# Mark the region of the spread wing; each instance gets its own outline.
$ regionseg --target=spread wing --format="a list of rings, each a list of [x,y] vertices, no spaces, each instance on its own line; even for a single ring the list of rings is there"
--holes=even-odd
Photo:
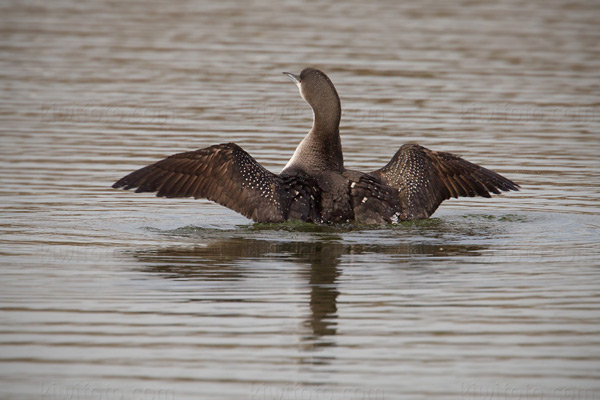
[[[194,151],[176,154],[133,172],[117,181],[112,187],[127,189],[136,188],[136,192],[157,192],[158,197],[189,197],[209,199],[229,208],[255,221],[264,222],[280,222],[286,219],[286,210],[290,203],[281,197],[288,192],[282,186],[282,179],[266,169],[238,145],[231,143],[217,145]]]
[[[371,173],[399,191],[403,205],[403,212],[402,219],[417,219],[429,217],[443,201],[450,198],[482,196],[491,197],[490,193],[498,194],[502,191],[518,190],[519,185],[504,177],[492,171],[467,161],[450,153],[433,151],[421,146],[413,144],[407,144],[402,146],[387,165],[380,169]]]

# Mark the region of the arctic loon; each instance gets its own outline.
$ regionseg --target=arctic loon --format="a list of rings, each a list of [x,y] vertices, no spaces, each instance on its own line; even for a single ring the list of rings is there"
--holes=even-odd
[[[116,182],[112,188],[134,189],[138,192],[156,192],[159,197],[184,197],[205,198],[229,208],[256,222],[275,223],[291,220],[318,223],[337,223],[354,221],[367,224],[385,224],[430,217],[444,200],[451,198],[480,196],[491,197],[490,193],[498,194],[502,191],[518,190],[519,185],[495,172],[469,162],[451,153],[433,151],[416,144],[405,144],[397,151],[388,164],[377,170],[366,173],[345,169],[339,130],[341,115],[341,103],[333,83],[322,71],[307,67],[298,75],[284,72],[298,87],[302,98],[311,106],[314,115],[312,128],[298,146],[291,159],[279,174],[271,173],[239,146],[233,143],[220,144],[193,151],[175,154],[131,173]]]

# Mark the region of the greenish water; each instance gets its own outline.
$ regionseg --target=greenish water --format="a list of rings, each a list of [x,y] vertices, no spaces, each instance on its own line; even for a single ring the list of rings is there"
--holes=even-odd
[[[0,399],[600,399],[600,142],[600,33],[596,27],[600,11],[595,2],[531,1],[369,2],[175,1],[4,1],[0,6],[0,354]],[[308,64],[325,70],[336,85],[344,108],[341,131],[347,168],[369,171],[384,165],[401,144],[414,141],[435,150],[455,152],[521,183],[522,191],[492,198],[447,201],[430,220],[387,226],[319,226],[304,224],[260,225],[207,201],[167,199],[109,189],[111,184],[126,173],[170,154],[230,141],[238,143],[271,171],[280,171],[311,124],[311,112],[281,71],[298,72]]]

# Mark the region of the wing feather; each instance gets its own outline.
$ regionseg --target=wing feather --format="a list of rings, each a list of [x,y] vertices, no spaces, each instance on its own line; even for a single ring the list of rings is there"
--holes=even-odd
[[[397,189],[403,201],[403,219],[417,219],[430,217],[444,200],[451,198],[480,196],[485,197],[491,197],[490,193],[499,194],[503,191],[518,190],[519,185],[497,173],[467,161],[451,153],[433,151],[421,146],[413,144],[408,144],[402,146],[386,166],[371,173],[381,179],[385,183]]]
[[[281,205],[287,203],[282,198],[286,192],[281,186],[281,179],[263,167],[245,151],[235,144],[229,143],[213,146],[195,151],[176,154],[133,172],[116,182],[112,188],[132,189],[136,187],[136,192],[157,192],[158,197],[184,197],[205,198],[216,202],[257,221],[266,222],[279,222],[285,219],[285,213]]]

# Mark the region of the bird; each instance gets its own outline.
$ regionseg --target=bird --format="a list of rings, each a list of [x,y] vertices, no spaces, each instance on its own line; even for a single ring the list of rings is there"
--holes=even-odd
[[[335,87],[329,77],[322,71],[314,68],[304,68],[299,75],[287,72],[282,72],[295,83],[302,97],[314,111],[312,127],[279,174],[269,171],[236,143],[223,143],[192,151],[175,154],[128,174],[113,184],[112,188],[133,189],[137,192],[155,192],[158,197],[207,199],[229,208],[258,223],[280,223],[291,220],[319,224],[329,224],[355,222],[361,224],[395,224],[399,222],[429,218],[444,200],[451,198],[480,196],[488,198],[503,191],[518,191],[519,185],[497,173],[450,153],[431,150],[417,144],[403,144],[386,165],[374,171],[364,172],[345,169],[340,135],[341,103]]]

